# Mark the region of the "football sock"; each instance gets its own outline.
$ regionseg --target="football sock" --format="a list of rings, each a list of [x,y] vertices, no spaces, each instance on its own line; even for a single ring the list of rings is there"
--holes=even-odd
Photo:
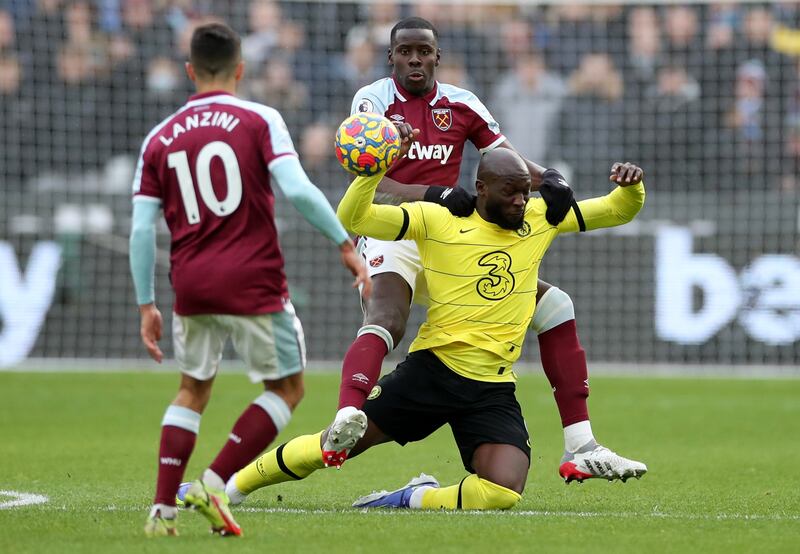
[[[376,325],[368,325],[361,328],[356,339],[349,348],[343,360],[338,409],[350,406],[360,409],[380,376],[383,358],[393,349],[393,341],[390,333],[385,329]]]
[[[325,467],[322,459],[320,443],[322,431],[314,435],[305,435],[297,437],[259,457],[236,474],[234,482],[236,489],[247,495],[256,489],[283,482],[303,479],[315,471]]]
[[[165,412],[162,423],[157,482],[154,504],[162,504],[168,506],[176,506],[175,498],[178,488],[183,478],[186,466],[193,450],[200,424],[201,414],[187,408],[170,405]]]
[[[227,442],[209,467],[214,472],[225,482],[237,471],[249,463],[259,454],[270,445],[279,432],[284,428],[291,418],[291,410],[284,400],[278,395],[270,391],[266,391],[254,400],[241,415],[234,425]]]
[[[582,447],[586,445],[594,439],[590,422],[586,420],[569,425],[564,428],[565,450],[573,453],[578,451]]]
[[[433,509],[454,509],[477,510],[510,509],[522,498],[520,494],[473,474],[466,477],[457,485],[441,488],[421,487],[412,494],[409,504],[410,508]]]
[[[542,364],[546,375],[551,385],[561,418],[562,426],[566,427],[575,423],[589,420],[587,400],[589,394],[588,375],[585,352],[581,346],[578,336],[575,320],[572,319],[538,335]]]

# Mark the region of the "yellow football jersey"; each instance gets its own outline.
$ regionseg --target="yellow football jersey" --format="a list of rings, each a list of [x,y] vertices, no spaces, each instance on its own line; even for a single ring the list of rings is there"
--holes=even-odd
[[[445,207],[425,202],[404,203],[400,207],[371,204],[379,176],[354,180],[340,204],[338,214],[344,225],[356,233],[384,240],[410,239],[417,241],[430,299],[427,316],[409,350],[431,349],[449,368],[466,377],[484,381],[513,381],[516,377],[511,368],[518,358],[535,308],[539,265],[547,249],[558,234],[623,224],[633,218],[645,201],[643,184],[627,187],[618,187],[608,195],[580,202],[557,228],[545,220],[546,203],[540,198],[531,198],[527,204],[522,229],[515,231],[504,229],[483,219],[476,211],[467,218],[454,217]]]

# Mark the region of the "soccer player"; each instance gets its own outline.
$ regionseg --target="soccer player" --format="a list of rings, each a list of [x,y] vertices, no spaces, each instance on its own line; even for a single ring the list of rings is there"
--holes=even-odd
[[[436,68],[440,59],[437,31],[432,24],[421,18],[411,17],[398,22],[391,31],[388,60],[393,74],[359,90],[353,99],[352,112],[379,112],[395,122],[407,134],[411,126],[421,131],[406,157],[394,164],[378,187],[378,196],[383,202],[425,200],[445,205],[454,215],[466,216],[473,212],[474,197],[463,188],[456,186],[465,142],[469,140],[483,153],[498,147],[512,149],[487,109],[472,92],[436,81]],[[344,358],[338,408],[325,448],[329,463],[338,466],[344,461],[363,420],[359,410],[379,377],[383,358],[398,344],[404,334],[412,300],[427,307],[430,303],[416,244],[412,241],[391,242],[370,237],[360,239],[359,249],[368,261],[374,284],[373,296],[365,302],[364,323]],[[586,358],[578,338],[572,301],[568,294],[540,279],[536,285],[537,309],[530,326],[538,335],[543,368],[552,387],[564,430],[565,450],[558,472],[566,481],[604,476],[604,467],[612,467],[616,475],[639,465],[597,444],[592,431],[587,404],[589,391]],[[558,172],[524,160],[532,179],[532,189],[538,190],[547,203],[547,219],[554,226],[561,221],[574,200],[570,189]],[[530,122],[534,133],[536,122]]]
[[[162,317],[154,302],[155,222],[162,209],[171,235],[171,282],[175,292],[173,331],[175,357],[182,374],[178,393],[162,419],[158,475],[154,503],[144,528],[147,535],[176,535],[176,494],[198,434],[202,412],[206,406],[227,338],[247,365],[252,382],[263,382],[265,390],[242,413],[217,457],[185,494],[185,503],[199,510],[211,522],[214,533],[239,535],[241,531],[228,510],[224,487],[231,475],[261,453],[287,423],[303,395],[304,340],[301,326],[290,301],[274,216],[273,184],[281,188],[295,208],[313,225],[339,247],[342,264],[356,276],[355,283],[369,293],[371,281],[354,246],[323,193],[310,182],[300,164],[290,136],[281,115],[271,107],[238,99],[234,93],[243,74],[239,36],[225,24],[215,23],[199,26],[192,35],[190,59],[185,68],[197,91],[182,108],[156,126],[144,140],[133,184],[133,221],[130,239],[130,261],[141,317],[141,337],[150,356],[160,363],[163,355],[157,343],[162,334]]]
[[[514,362],[518,359],[536,303],[538,270],[542,258],[556,235],[619,225],[630,221],[641,209],[645,196],[641,168],[631,164],[614,163],[609,178],[619,185],[608,195],[579,202],[557,227],[547,223],[543,199],[529,199],[531,180],[525,161],[512,150],[500,148],[483,153],[478,171],[476,212],[467,217],[455,217],[444,207],[420,201],[393,206],[371,204],[381,176],[355,179],[338,207],[338,215],[350,231],[384,240],[413,240],[418,247],[431,304],[405,361],[380,380],[362,408],[368,418],[367,429],[349,454],[356,455],[375,445],[391,441],[403,444],[424,439],[445,424],[450,425],[468,475],[458,484],[440,489],[437,480],[423,474],[398,491],[377,493],[358,500],[354,506],[447,509],[508,509],[517,503],[524,488],[530,463],[529,435],[515,393]],[[323,455],[324,433],[298,437],[263,455],[235,475],[226,488],[234,504],[257,488],[281,482],[301,479],[326,465]],[[643,464],[623,468],[609,466],[599,469],[607,479],[638,477],[647,471]]]

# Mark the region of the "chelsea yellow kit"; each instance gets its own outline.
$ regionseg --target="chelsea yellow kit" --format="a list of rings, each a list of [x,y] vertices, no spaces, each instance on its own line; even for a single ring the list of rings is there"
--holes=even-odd
[[[630,221],[643,206],[645,195],[643,184],[615,188],[609,195],[581,201],[558,226],[552,226],[545,219],[546,203],[540,198],[531,198],[527,203],[522,227],[518,230],[507,230],[483,219],[476,210],[468,217],[454,217],[444,206],[426,202],[405,203],[399,206],[377,205],[372,203],[376,187],[383,174],[370,177],[359,177],[351,185],[341,202],[337,212],[345,227],[356,233],[383,240],[413,240],[417,242],[430,299],[427,317],[410,347],[409,352],[429,349],[448,367],[464,377],[489,382],[514,381],[513,365],[520,355],[524,339],[535,309],[539,266],[552,241],[560,234],[620,225]]]

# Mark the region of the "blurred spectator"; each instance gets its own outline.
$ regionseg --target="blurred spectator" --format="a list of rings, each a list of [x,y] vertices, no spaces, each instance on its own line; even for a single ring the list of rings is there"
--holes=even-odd
[[[151,58],[168,52],[172,44],[172,33],[164,20],[157,20],[153,5],[153,0],[121,0],[121,15],[123,32],[132,42],[135,46],[142,66]]]
[[[768,77],[763,63],[758,60],[750,60],[737,67],[734,103],[724,115],[723,126],[719,133],[711,131],[708,142],[706,163],[713,176],[718,178],[720,188],[773,188],[781,176],[785,153],[782,138],[783,122],[778,111],[773,109],[766,94]]]
[[[529,53],[518,57],[513,70],[502,77],[490,99],[491,112],[500,123],[504,134],[523,156],[538,163],[545,163],[553,133],[556,129],[563,99],[567,92],[566,85],[560,77],[546,69],[542,55]]]
[[[567,2],[554,5],[551,9],[551,19],[548,31],[548,38],[545,48],[546,59],[548,67],[562,75],[567,75],[574,71],[587,55],[594,52],[602,52],[621,54],[624,50],[625,31],[623,13],[619,6],[598,6]]]
[[[331,62],[323,73],[327,78],[315,80],[313,105],[317,116],[328,114],[344,117],[350,110],[350,106],[353,96],[358,89],[386,75],[381,62],[386,62],[375,47],[368,34],[363,32],[363,27],[360,32],[350,32],[347,37],[344,53],[331,59]]]
[[[776,100],[775,104],[776,108],[785,111],[790,87],[794,81],[794,65],[789,57],[772,49],[771,41],[774,28],[774,23],[771,11],[767,7],[755,6],[748,9],[743,20],[743,34],[744,42],[739,49],[739,61],[758,60],[763,64],[766,74],[766,93],[768,97]]]
[[[390,44],[390,32],[392,28],[402,17],[399,3],[388,0],[379,0],[359,5],[366,13],[367,17],[365,22],[351,28],[347,33],[347,41],[352,40],[353,35],[360,37],[366,36],[381,54],[389,50]]]
[[[0,9],[0,54],[5,53],[16,51],[16,37],[14,21],[10,12]]]
[[[649,86],[655,82],[657,69],[663,56],[662,51],[661,31],[656,10],[651,7],[638,7],[631,10],[628,16],[627,23],[626,60],[625,66],[629,81],[633,86],[628,87],[629,91],[638,97]]]
[[[36,95],[36,144],[41,163],[37,167],[77,172],[102,165],[110,154],[110,141],[106,135],[110,122],[109,115],[108,88],[96,86],[95,66],[91,50],[84,44],[67,43],[57,53],[56,68],[56,80],[46,93]]]
[[[680,5],[672,5],[664,8],[663,16],[665,35],[665,51],[670,62],[686,68],[690,75],[699,81],[702,77],[704,46],[701,31],[699,11],[698,6]]]
[[[786,127],[786,135],[785,150],[787,159],[784,167],[782,168],[781,189],[788,192],[800,192],[800,116],[794,115],[789,118]]]
[[[637,162],[648,169],[649,174],[660,190],[673,190],[688,191],[691,187],[691,182],[700,175],[702,158],[703,123],[700,102],[701,89],[697,81],[681,65],[674,64],[664,66],[658,70],[655,81],[645,90],[642,101],[636,113],[643,125],[631,136],[638,145]]]
[[[265,63],[261,72],[249,84],[247,91],[247,96],[255,101],[263,103],[278,110],[283,116],[293,136],[298,136],[301,128],[311,120],[310,94],[306,84],[296,79],[288,61],[282,57],[275,56]]]
[[[634,151],[626,144],[625,119],[630,110],[623,98],[624,89],[622,76],[607,53],[592,53],[586,55],[568,80],[569,96],[564,99],[559,134],[550,142],[553,149],[547,160],[564,160],[571,168],[571,184],[583,192],[607,190],[608,171],[614,161],[636,158]]]
[[[29,176],[36,168],[35,160],[30,159],[31,154],[36,151],[33,134],[32,122],[34,117],[32,95],[23,88],[23,68],[18,58],[13,54],[0,52],[0,167],[2,171],[0,180],[3,184],[3,192],[20,188],[24,179]]]
[[[263,63],[278,44],[280,30],[283,20],[280,4],[272,0],[253,0],[249,8],[250,33],[244,36],[242,42],[242,52],[244,60],[249,63],[256,65]]]
[[[50,84],[54,78],[55,70],[55,54],[59,44],[63,42],[64,29],[61,0],[37,0],[36,5],[36,10],[25,33],[21,34],[18,42],[21,53],[30,53],[30,60],[26,60],[26,65],[30,65],[30,73],[31,79],[36,85],[37,90]]]

